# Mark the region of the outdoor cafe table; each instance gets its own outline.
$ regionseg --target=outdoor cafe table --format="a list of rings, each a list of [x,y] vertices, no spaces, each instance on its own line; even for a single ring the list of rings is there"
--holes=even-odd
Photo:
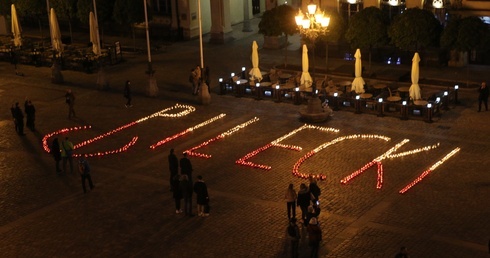
[[[406,99],[408,98],[409,88],[410,87],[399,87],[398,90],[400,94],[400,96],[402,99]]]
[[[421,106],[426,106],[428,103],[428,101],[422,100],[415,100],[414,103],[414,105]]]
[[[285,84],[289,78],[291,78],[292,75],[288,73],[283,73],[279,75],[280,82],[281,84]]]
[[[343,92],[346,93],[347,93],[347,87],[351,85],[353,83],[350,81],[341,81],[337,83],[339,86],[343,87]]]

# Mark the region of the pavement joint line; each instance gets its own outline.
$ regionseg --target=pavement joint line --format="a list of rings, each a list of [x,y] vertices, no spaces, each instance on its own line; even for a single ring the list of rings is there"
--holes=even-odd
[[[17,219],[16,220],[2,226],[0,226],[0,235],[8,233],[11,230],[21,227],[21,225],[27,224],[52,210],[61,206],[71,201],[80,196],[80,192],[75,194],[68,195],[61,199],[56,201],[49,205],[44,206],[36,210],[31,212],[28,214]]]
[[[354,236],[363,228],[367,225],[383,211],[387,209],[396,199],[397,195],[394,194],[389,195],[379,202],[369,210],[363,214],[357,219],[355,220],[342,231],[336,235],[336,237],[330,241],[326,243],[327,250],[333,250],[341,243],[346,240],[350,239]]]
[[[460,246],[477,251],[486,251],[487,247],[481,244],[464,241],[452,238],[452,237],[441,236],[436,234],[427,237],[427,239],[433,240],[435,241],[448,243],[452,245],[456,245]],[[420,231],[415,230],[407,228],[402,228],[394,226],[382,224],[375,222],[370,222],[366,224],[369,227],[380,229],[393,232],[400,234],[413,236],[417,235],[420,236]]]

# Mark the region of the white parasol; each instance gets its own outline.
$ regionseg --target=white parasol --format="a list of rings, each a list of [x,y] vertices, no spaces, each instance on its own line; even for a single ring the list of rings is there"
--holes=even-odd
[[[360,49],[357,49],[354,56],[356,58],[355,65],[355,77],[352,83],[352,90],[356,92],[356,94],[360,94],[365,92],[364,90],[364,86],[365,82],[362,77],[362,65],[361,54]]]
[[[253,41],[252,48],[252,68],[249,73],[250,76],[255,80],[261,81],[263,77],[259,68],[259,64],[258,47],[256,41]]]
[[[310,88],[313,82],[312,78],[308,71],[309,70],[309,66],[308,51],[307,47],[304,43],[303,45],[302,60],[302,74],[300,80],[301,85],[304,85],[305,88]]]
[[[421,99],[421,97],[420,88],[418,83],[419,79],[419,66],[420,58],[418,53],[416,52],[412,60],[412,65],[411,76],[412,84],[409,89],[409,94],[411,99],[413,100],[417,100]]]

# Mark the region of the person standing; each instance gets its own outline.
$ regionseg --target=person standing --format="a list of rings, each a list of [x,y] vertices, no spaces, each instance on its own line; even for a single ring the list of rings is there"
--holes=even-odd
[[[191,182],[186,174],[182,174],[180,178],[180,182],[179,187],[181,192],[184,199],[184,215],[189,216],[194,216],[192,213],[192,202],[193,186]]]
[[[68,137],[65,137],[65,141],[64,139],[61,143],[60,150],[63,163],[63,172],[66,173],[66,166],[67,162],[68,162],[70,166],[70,170],[73,175],[73,160],[72,156],[74,148],[73,143],[70,141],[69,141]]]
[[[125,84],[124,92],[124,96],[127,100],[126,104],[124,105],[127,107],[132,107],[131,101],[132,99],[131,94],[131,90],[130,86],[131,82],[130,80],[127,80]]]
[[[478,112],[481,112],[481,108],[482,104],[482,102],[485,106],[486,111],[488,111],[488,103],[489,93],[489,89],[486,85],[486,82],[482,82],[481,85],[478,90],[479,94],[478,101],[479,101],[479,105]]]
[[[317,218],[313,218],[312,217],[307,227],[308,237],[308,243],[311,249],[311,253],[310,257],[314,258],[318,258],[318,254],[320,243],[322,240],[322,232],[320,227],[319,227]]]
[[[16,120],[16,116],[15,103],[12,103],[11,108],[10,108],[14,124],[16,133],[18,133],[18,125]]]
[[[35,113],[36,111],[34,106],[31,101],[32,100],[26,100],[24,104],[25,111],[26,115],[26,125],[31,131],[35,131]]]
[[[201,67],[198,65],[192,70],[191,75],[192,79],[193,95],[197,95],[198,94],[201,80]]]
[[[311,199],[314,205],[318,205],[319,197],[321,195],[321,191],[317,184],[317,181],[312,177],[310,177],[310,183],[308,188],[311,194]]]
[[[291,242],[291,257],[295,258],[299,257],[299,242],[301,237],[298,225],[296,223],[296,218],[291,218],[287,229],[287,233]]]
[[[192,174],[193,170],[192,165],[190,161],[187,157],[187,153],[185,151],[183,154],[183,158],[180,159],[180,163],[181,173],[183,175],[187,175],[188,178],[191,183],[192,183]]]
[[[301,217],[303,222],[303,225],[307,226],[306,222],[308,210],[308,206],[310,205],[311,197],[311,195],[307,187],[303,182],[300,186],[300,191],[299,189],[297,200],[297,204],[300,208],[302,213]]]
[[[74,109],[74,105],[75,97],[71,89],[68,89],[65,95],[65,101],[68,106],[69,110],[68,111],[68,117],[70,120],[72,116],[75,117],[76,117]]]
[[[25,135],[23,130],[24,128],[24,117],[23,112],[20,107],[18,102],[16,102],[14,112],[14,116],[17,127],[17,131],[19,135]]]
[[[170,177],[169,181],[172,182],[173,178],[178,174],[179,162],[177,157],[174,153],[174,149],[173,148],[170,150],[170,154],[168,156],[169,169],[170,173]],[[174,190],[173,188],[170,189]]]
[[[404,246],[403,245],[400,249],[399,254],[398,252],[395,256],[395,258],[407,258],[411,257],[409,256],[407,248]]]
[[[56,168],[56,172],[59,174],[62,171],[59,166],[61,164],[59,164],[61,160],[61,154],[59,142],[58,138],[56,136],[53,141],[51,145],[50,152],[52,154],[55,161]]]
[[[210,216],[208,215],[210,214],[205,211],[205,206],[208,205],[209,199],[208,191],[207,190],[207,186],[203,180],[202,176],[198,174],[197,179],[199,179],[195,183],[193,189],[196,194],[197,204],[197,208],[198,216]]]
[[[89,180],[88,181],[90,189],[91,191],[94,187],[91,177],[90,172],[90,168],[89,164],[86,159],[82,156],[81,156],[79,160],[79,172],[81,176],[81,179],[82,187],[85,194],[87,192],[85,182],[85,181]]]
[[[176,214],[182,213],[184,211],[181,209],[181,205],[182,193],[179,187],[181,178],[179,174],[176,174],[171,180],[171,184],[173,195],[174,200],[175,202]]]
[[[285,197],[284,197],[286,201],[287,207],[288,220],[291,220],[291,218],[295,218],[296,214],[296,206],[297,194],[292,183],[288,185],[288,187],[285,194]]]

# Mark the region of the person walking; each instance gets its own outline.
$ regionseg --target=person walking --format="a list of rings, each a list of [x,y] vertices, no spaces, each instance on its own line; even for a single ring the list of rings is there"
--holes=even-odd
[[[171,180],[171,184],[173,195],[173,196],[175,203],[176,214],[182,213],[184,211],[181,209],[181,205],[182,193],[179,187],[180,183],[181,176],[178,174],[176,174]]]
[[[298,225],[295,223],[297,222],[296,218],[291,218],[289,222],[289,224],[287,228],[287,233],[289,238],[291,242],[291,257],[295,258],[299,257],[299,244],[301,236]]]
[[[198,216],[210,216],[208,215],[210,214],[205,211],[205,206],[208,205],[209,199],[208,191],[207,190],[207,186],[204,181],[201,175],[198,175],[197,178],[198,179],[195,183],[193,189],[196,194],[197,204],[197,208]]]
[[[82,156],[81,156],[79,160],[79,167],[78,165],[80,176],[81,174],[81,179],[82,187],[85,194],[87,192],[86,188],[85,181],[88,181],[90,189],[91,191],[94,187],[90,173],[90,168],[89,164],[86,159]]]
[[[179,188],[184,199],[184,215],[189,216],[194,216],[192,213],[192,202],[193,186],[187,174],[182,174],[180,178]]]
[[[60,168],[59,164],[61,160],[61,153],[59,141],[57,137],[55,137],[50,147],[50,154],[52,154],[55,161],[56,169],[57,174],[61,174],[59,173],[63,171]]]
[[[489,89],[486,85],[486,82],[482,82],[481,85],[478,90],[479,94],[478,101],[479,101],[478,112],[482,112],[481,111],[482,102],[485,106],[485,110],[488,111],[488,103],[489,93]]]
[[[179,164],[178,158],[177,157],[174,153],[174,149],[173,148],[170,150],[170,154],[168,156],[168,161],[170,174],[170,178],[169,181],[172,182],[173,178],[178,174]],[[174,190],[171,186],[171,190],[173,191]]]
[[[70,141],[69,141],[68,137],[65,137],[65,141],[64,139],[61,143],[60,150],[63,163],[63,172],[66,173],[66,166],[67,162],[68,162],[70,166],[70,170],[73,175],[73,160],[72,156],[74,148],[73,143]]]
[[[295,218],[296,216],[296,204],[297,194],[295,190],[294,191],[294,186],[291,182],[288,187],[285,194],[285,197],[284,197],[286,201],[287,207],[288,220],[291,220],[291,218]]]
[[[26,100],[24,104],[24,110],[26,114],[26,127],[30,129],[31,131],[35,131],[35,113],[36,111],[34,106],[31,101],[32,100]]]
[[[307,184],[302,183],[300,186],[300,190],[298,191],[297,204],[300,208],[302,213],[301,216],[303,224],[303,225],[307,226],[306,221],[308,211],[308,207],[310,204],[311,199],[311,195],[306,185]]]
[[[181,173],[183,176],[184,174],[188,176],[189,181],[192,183],[192,174],[193,170],[192,165],[190,161],[187,157],[187,153],[185,151],[183,154],[183,158],[180,159],[180,163]]]
[[[318,224],[318,222],[317,218],[311,218],[311,219],[307,227],[308,237],[308,244],[311,248],[311,252],[310,257],[313,258],[317,258],[318,256],[319,249],[320,243],[322,240],[322,231]]]
[[[23,112],[20,107],[18,102],[16,102],[14,112],[13,112],[15,120],[17,126],[17,130],[18,134],[22,136],[25,135],[24,130],[23,132],[24,126],[24,117]]]
[[[127,100],[126,104],[125,105],[128,109],[128,107],[132,107],[131,100],[132,100],[131,93],[131,86],[130,88],[131,81],[129,80],[127,80],[125,84],[124,92],[124,96]]]
[[[68,89],[65,95],[65,101],[68,106],[69,110],[68,111],[68,117],[70,120],[72,116],[75,117],[76,117],[75,113],[74,106],[75,97],[71,89]]]

